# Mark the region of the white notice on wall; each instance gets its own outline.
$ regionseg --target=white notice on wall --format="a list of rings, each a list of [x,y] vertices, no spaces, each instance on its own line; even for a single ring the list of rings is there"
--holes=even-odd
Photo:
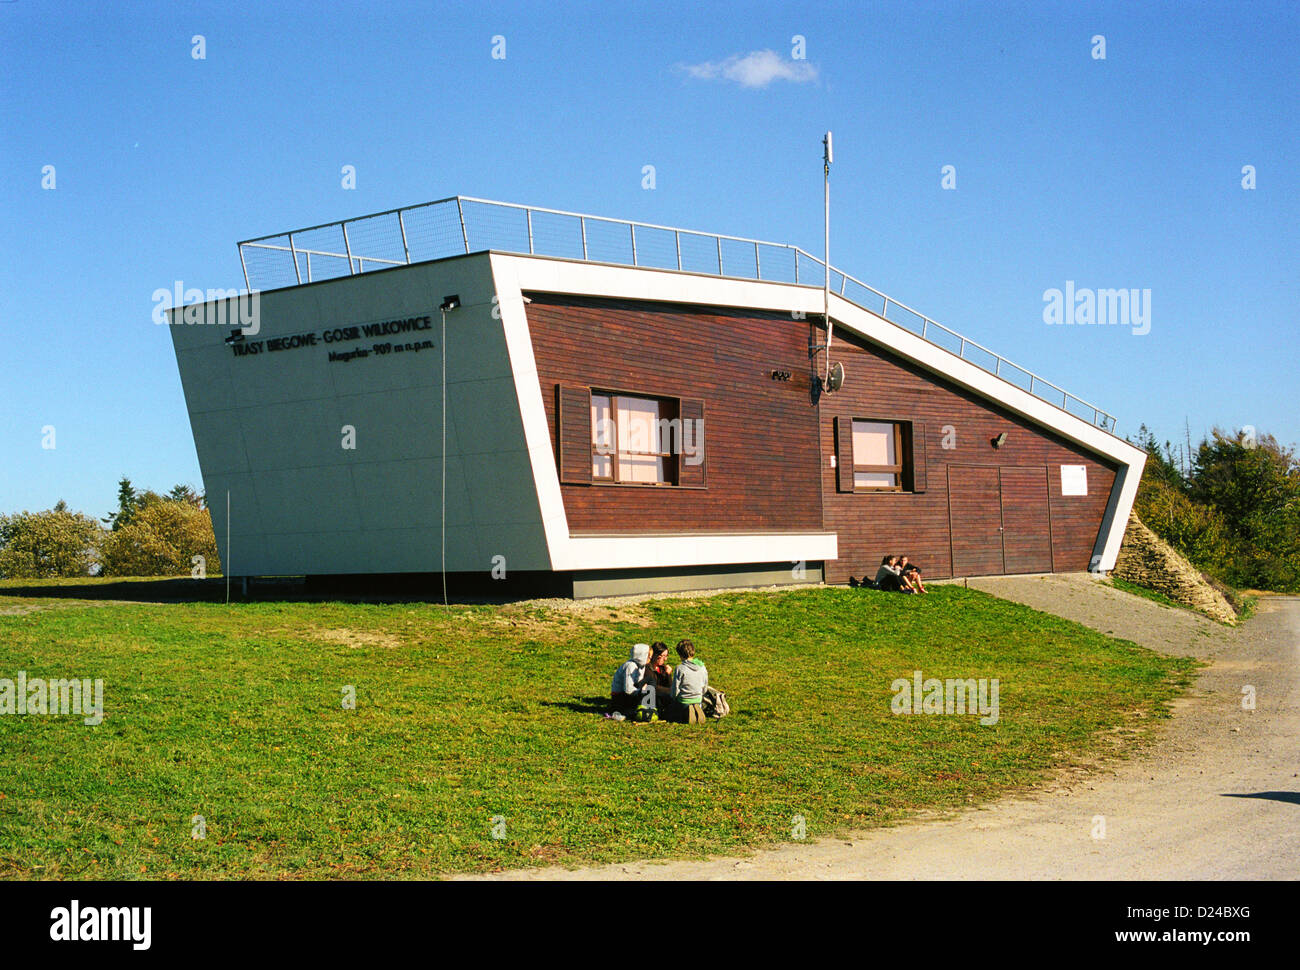
[[[1085,465],[1061,465],[1061,495],[1066,496],[1084,496],[1088,494],[1087,481],[1087,470]]]

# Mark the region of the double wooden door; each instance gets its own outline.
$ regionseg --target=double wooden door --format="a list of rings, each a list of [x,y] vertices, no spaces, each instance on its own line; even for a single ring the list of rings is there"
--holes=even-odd
[[[1047,466],[992,466],[948,465],[948,480],[950,532],[952,547],[953,576],[961,576],[1046,572],[1053,571],[1048,475]]]

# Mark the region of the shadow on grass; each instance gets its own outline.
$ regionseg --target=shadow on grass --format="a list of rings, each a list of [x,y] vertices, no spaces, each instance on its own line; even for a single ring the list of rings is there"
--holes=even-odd
[[[579,713],[594,714],[602,714],[610,710],[610,698],[606,695],[575,698],[569,701],[540,701],[543,706],[563,708]]]

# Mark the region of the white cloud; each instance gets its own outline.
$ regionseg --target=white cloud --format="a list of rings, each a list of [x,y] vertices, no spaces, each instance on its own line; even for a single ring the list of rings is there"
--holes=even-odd
[[[733,55],[720,62],[707,62],[691,65],[678,65],[679,69],[696,79],[733,81],[746,88],[762,88],[777,80],[785,80],[794,83],[816,82],[818,75],[816,69],[804,61],[785,60],[773,50],[766,49],[743,55]]]

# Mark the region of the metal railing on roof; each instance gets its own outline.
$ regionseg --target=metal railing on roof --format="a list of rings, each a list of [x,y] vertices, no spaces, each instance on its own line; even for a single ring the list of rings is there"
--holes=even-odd
[[[238,244],[247,287],[262,291],[487,250],[566,258],[747,279],[823,286],[826,271],[824,261],[792,245],[468,197],[454,197],[244,241]],[[843,298],[1071,414],[1113,434],[1117,418],[1000,355],[832,266],[830,287]]]

